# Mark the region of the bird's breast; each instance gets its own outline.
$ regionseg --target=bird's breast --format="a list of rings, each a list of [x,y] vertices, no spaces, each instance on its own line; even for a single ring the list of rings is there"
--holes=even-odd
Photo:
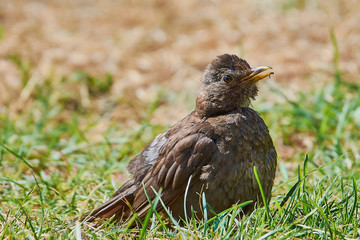
[[[212,201],[223,202],[224,207],[235,202],[241,202],[249,200],[255,200],[259,191],[258,185],[254,175],[254,165],[256,167],[267,195],[270,194],[275,174],[276,162],[276,152],[274,147],[267,127],[257,112],[249,108],[245,108],[238,111],[208,119],[208,121],[213,128],[216,137],[215,141],[218,148],[219,157],[217,157],[218,161],[213,163],[212,170],[216,173],[209,175],[215,176],[207,182],[208,192],[216,192],[219,194],[210,194],[214,198]]]

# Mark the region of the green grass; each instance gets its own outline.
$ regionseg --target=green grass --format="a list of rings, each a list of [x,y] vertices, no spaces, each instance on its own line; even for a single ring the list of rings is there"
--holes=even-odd
[[[111,74],[99,79],[84,73],[58,79],[52,76],[37,83],[28,101],[20,111],[13,113],[10,105],[5,107],[7,113],[0,114],[0,239],[67,239],[71,238],[98,239],[110,239],[139,237],[144,238],[201,238],[286,239],[291,238],[306,239],[360,239],[360,207],[358,189],[360,174],[360,102],[359,85],[349,83],[341,77],[341,73],[335,60],[334,82],[324,83],[322,88],[299,94],[295,100],[289,100],[278,90],[273,89],[286,100],[286,104],[270,104],[263,101],[257,102],[255,106],[267,123],[274,139],[281,139],[285,146],[296,149],[295,153],[284,160],[280,153],[279,170],[272,197],[264,207],[257,209],[248,216],[240,217],[241,205],[236,205],[212,218],[199,221],[193,217],[182,226],[172,219],[164,219],[154,209],[162,201],[158,198],[154,200],[152,209],[140,229],[132,229],[126,224],[105,223],[97,229],[85,224],[76,224],[71,220],[108,199],[121,182],[114,180],[114,176],[119,176],[124,172],[129,160],[141,151],[152,138],[169,127],[150,124],[151,114],[161,104],[169,99],[166,93],[161,93],[155,101],[140,109],[138,124],[129,129],[121,123],[109,120],[110,124],[102,134],[102,139],[95,141],[88,137],[115,106],[126,101],[126,96],[114,97],[109,94],[112,82]],[[31,74],[30,65],[13,56],[13,62],[22,70],[24,89]],[[307,151],[298,146],[293,136],[309,136],[312,140],[312,148]],[[86,105],[77,95],[80,88],[87,88],[90,104]],[[105,100],[105,110],[93,106]],[[204,210],[210,211],[203,195]],[[290,163],[295,167],[286,168],[285,162]]]

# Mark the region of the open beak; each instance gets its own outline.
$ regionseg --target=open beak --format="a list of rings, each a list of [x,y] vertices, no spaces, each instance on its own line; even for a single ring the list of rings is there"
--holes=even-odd
[[[252,68],[250,73],[241,80],[244,82],[250,83],[254,84],[260,80],[265,78],[269,76],[270,77],[274,72],[259,74],[267,70],[272,69],[271,67],[266,66],[262,66],[260,67]]]

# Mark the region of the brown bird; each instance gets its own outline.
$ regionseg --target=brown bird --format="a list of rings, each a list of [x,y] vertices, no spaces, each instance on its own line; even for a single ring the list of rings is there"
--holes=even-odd
[[[164,133],[157,136],[144,150],[129,163],[128,170],[134,176],[119,188],[115,193],[112,198],[94,210],[82,216],[82,220],[86,218],[91,221],[97,218],[107,219],[113,216],[118,220],[129,218],[135,211],[142,220],[151,206],[145,194],[144,188],[150,198],[154,199],[156,195],[153,191],[161,191],[161,199],[170,210],[176,219],[184,218],[186,210],[189,217],[191,206],[197,215],[202,214],[203,209],[199,200],[200,196],[204,193],[208,205],[217,213],[222,211],[237,203],[252,200],[253,203],[244,208],[244,212],[252,211],[256,202],[261,199],[259,187],[254,174],[255,165],[266,197],[270,197],[277,163],[277,155],[267,127],[258,113],[249,107],[250,101],[256,97],[258,90],[256,83],[263,78],[270,76],[274,72],[262,73],[272,68],[268,67],[251,68],[246,61],[234,55],[225,54],[217,57],[209,64],[201,78],[201,89],[197,97],[195,110]],[[188,189],[186,200],[187,210],[184,209],[184,197]],[[156,210],[163,212],[163,207],[159,203]]]

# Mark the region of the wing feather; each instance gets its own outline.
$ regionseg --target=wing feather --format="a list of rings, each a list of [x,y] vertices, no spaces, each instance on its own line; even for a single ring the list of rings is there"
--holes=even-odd
[[[178,138],[178,142],[173,139],[179,137],[175,135],[170,137],[168,141],[165,142],[161,150],[162,151],[153,167],[149,169],[144,179],[145,190],[150,197],[154,199],[155,195],[152,189],[153,188],[157,191],[162,190],[161,198],[165,205],[167,206],[184,195],[186,186],[189,178],[191,175],[193,178],[190,187],[200,181],[206,181],[206,179],[200,179],[200,177],[204,172],[205,169],[211,169],[209,168],[202,168],[211,161],[217,149],[215,142],[211,139],[207,137],[202,133],[197,132],[193,132],[188,134],[186,138]],[[145,195],[144,189],[139,190],[135,196],[133,207],[140,217],[141,218],[146,213],[150,206]],[[160,204],[157,210],[162,210]]]
[[[134,178],[130,180],[121,187],[116,192],[113,197],[93,211],[89,216],[93,218],[108,218],[115,214],[117,218],[128,217],[135,211],[141,219],[145,217],[150,205],[146,196],[145,191],[152,200],[156,195],[153,190],[157,191],[162,190],[161,198],[167,207],[184,195],[188,180],[192,175],[192,179],[190,187],[200,181],[206,182],[207,178],[202,176],[210,176],[211,167],[207,167],[214,157],[215,153],[219,149],[213,139],[215,139],[212,132],[204,132],[204,129],[213,129],[205,122],[200,120],[192,113],[185,118],[166,132],[157,136],[144,150],[143,152],[130,161],[128,168],[129,172],[133,174]],[[162,211],[160,203],[157,210]]]

